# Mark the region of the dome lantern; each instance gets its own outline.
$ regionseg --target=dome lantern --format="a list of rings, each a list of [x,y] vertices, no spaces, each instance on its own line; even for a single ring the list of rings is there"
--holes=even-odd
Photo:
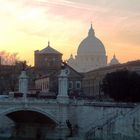
[[[94,30],[92,26],[92,23],[88,33],[88,36],[91,37],[95,36],[95,34]]]

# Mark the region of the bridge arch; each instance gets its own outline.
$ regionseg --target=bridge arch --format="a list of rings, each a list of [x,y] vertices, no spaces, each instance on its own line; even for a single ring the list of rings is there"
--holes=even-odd
[[[57,125],[59,125],[59,121],[53,116],[55,115],[51,115],[53,114],[47,110],[45,111],[42,109],[38,107],[14,107],[7,109],[0,113],[0,115],[7,116],[9,115],[7,114],[11,114],[17,112],[23,112],[21,111],[26,112],[32,112],[40,114],[47,117],[51,120],[53,121],[51,122],[53,122]]]

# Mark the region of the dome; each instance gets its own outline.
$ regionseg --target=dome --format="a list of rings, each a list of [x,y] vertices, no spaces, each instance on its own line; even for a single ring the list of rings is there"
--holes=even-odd
[[[67,61],[68,64],[72,64],[74,61],[73,55],[71,54],[69,59]]]
[[[97,37],[95,37],[94,29],[93,31],[92,24],[91,27],[88,33],[88,35],[80,44],[78,48],[77,53],[79,55],[91,55],[89,54],[94,55],[92,54],[104,55],[106,54],[104,45],[103,44]]]
[[[120,64],[119,63],[119,62],[116,57],[114,53],[114,55],[112,59],[111,58],[110,65]]]
[[[105,48],[103,44],[95,35],[95,33],[92,27],[92,23],[91,26],[89,30],[88,35],[80,44],[77,51],[77,54],[74,59],[72,55],[71,55],[70,59],[67,61],[69,65],[79,72],[87,72],[92,70],[95,69],[106,66],[107,64],[107,58]]]

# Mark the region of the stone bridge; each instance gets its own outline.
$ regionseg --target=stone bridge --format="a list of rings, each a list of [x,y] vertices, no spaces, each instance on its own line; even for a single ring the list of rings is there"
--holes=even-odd
[[[107,102],[93,102],[85,100],[70,100],[69,102],[65,103],[60,102],[56,99],[28,99],[26,101],[22,99],[5,99],[0,101],[0,114],[1,118],[5,116],[9,117],[16,124],[21,124],[22,128],[20,128],[23,133],[23,128],[27,128],[24,124],[28,123],[28,129],[31,132],[29,125],[32,123],[32,126],[37,126],[33,133],[37,132],[37,129],[40,125],[44,127],[43,131],[48,132],[47,138],[52,137],[53,134],[54,139],[59,139],[57,138],[65,139],[69,137],[80,139],[89,139],[95,137],[99,133],[103,135],[103,133],[101,130],[112,132],[112,134],[118,132],[120,134],[119,127],[125,127],[125,125],[121,126],[121,123],[118,127],[118,124],[123,120],[128,121],[124,119],[126,118],[128,119],[131,113],[131,123],[129,123],[130,127],[135,123],[135,127],[138,127],[138,124],[140,124],[140,110],[138,104],[119,103]],[[66,123],[66,120],[69,120],[71,127]],[[47,126],[52,127],[51,132]],[[28,133],[27,135],[31,137],[31,134]],[[114,125],[111,126],[112,121]],[[117,125],[114,123],[117,122]]]

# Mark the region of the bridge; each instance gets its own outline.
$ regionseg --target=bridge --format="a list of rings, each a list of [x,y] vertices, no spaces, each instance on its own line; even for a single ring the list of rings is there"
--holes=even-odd
[[[131,104],[106,102],[96,102],[84,100],[71,100],[67,103],[63,103],[56,99],[27,99],[26,102],[23,98],[15,99],[16,98],[10,99],[5,99],[0,101],[0,114],[1,118],[6,116],[12,120],[14,125],[11,135],[16,136],[23,137],[36,138],[38,131],[42,134],[44,132],[45,138],[58,139],[58,138],[65,139],[71,138],[76,139],[74,138],[81,139],[88,139],[95,136],[92,135],[98,132],[105,127],[109,126],[112,133],[113,133],[115,129],[109,125],[114,121],[116,123],[119,117],[127,114],[131,114],[131,112],[139,112],[139,105],[135,104]],[[66,119],[70,123],[71,127],[66,123]]]
[[[38,140],[41,139],[51,139],[56,140],[60,139],[66,140],[64,139],[77,140],[91,140],[97,137],[108,138],[107,136],[120,136],[139,137],[140,123],[140,104],[128,103],[102,102],[83,100],[69,99],[67,92],[67,81],[68,79],[64,69],[62,71],[59,78],[59,92],[56,99],[44,99],[28,98],[26,95],[28,91],[28,84],[27,77],[25,71],[23,71],[20,77],[19,82],[20,80],[19,86],[20,92],[23,93],[23,97],[17,99],[9,95],[7,99],[0,100],[0,119],[1,123],[0,124],[4,124],[4,120],[8,121],[7,117],[12,121],[12,125],[7,123],[7,127],[1,126],[0,131],[0,135],[4,135],[9,129],[9,137],[24,138],[29,138],[27,139],[33,138]],[[3,130],[3,127],[5,127],[6,131]]]
[[[66,128],[65,122],[68,118],[67,115],[66,111],[67,113],[66,107],[67,109],[68,105],[58,104],[58,102],[54,100],[46,100],[32,99],[28,100],[27,98],[26,103],[24,99],[16,99],[12,98],[14,99],[7,99],[0,101],[0,115],[9,117],[14,123],[19,125],[20,123],[20,127],[25,127],[25,124],[34,126],[37,129],[40,125],[47,128],[45,129],[47,129],[51,127],[52,129],[52,127],[58,130],[60,130],[57,128]],[[23,128],[21,128],[21,131],[23,131]],[[30,133],[26,134],[29,135],[29,134]]]

